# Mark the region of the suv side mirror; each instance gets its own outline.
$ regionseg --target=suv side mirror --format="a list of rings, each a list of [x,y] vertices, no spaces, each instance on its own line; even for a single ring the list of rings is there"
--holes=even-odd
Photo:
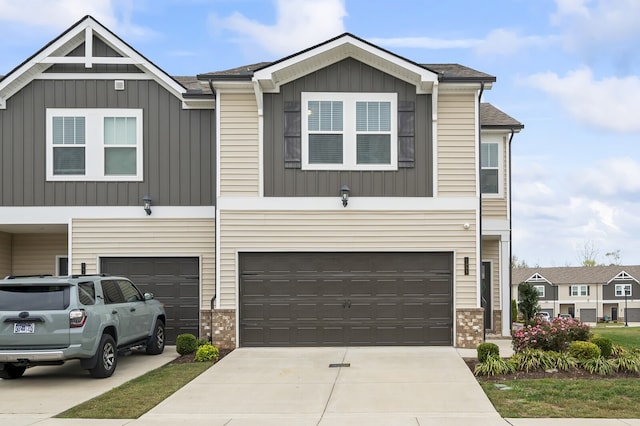
[[[154,297],[153,293],[146,292],[148,293],[144,293],[144,299],[146,300],[150,300],[154,299]]]

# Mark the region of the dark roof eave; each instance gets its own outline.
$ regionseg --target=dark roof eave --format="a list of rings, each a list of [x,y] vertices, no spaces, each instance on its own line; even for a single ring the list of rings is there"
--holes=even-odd
[[[203,81],[214,80],[218,81],[222,80],[227,81],[249,81],[253,78],[253,73],[249,74],[239,75],[229,75],[210,73],[206,73],[204,74],[200,74],[196,75],[196,79]]]
[[[515,124],[513,125],[481,125],[482,130],[483,129],[487,129],[492,130],[490,129],[501,130],[514,130],[516,129],[521,130],[525,128],[524,124]]]
[[[449,77],[440,75],[439,81],[443,83],[451,82],[458,83],[476,83],[474,82],[481,83],[479,82],[488,83],[494,83],[497,81],[496,77],[490,76],[492,77]]]

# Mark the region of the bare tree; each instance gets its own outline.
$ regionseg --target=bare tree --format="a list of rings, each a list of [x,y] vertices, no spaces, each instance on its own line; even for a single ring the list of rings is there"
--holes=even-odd
[[[598,265],[597,259],[599,254],[599,249],[595,245],[594,241],[585,241],[582,247],[578,249],[578,259],[581,265],[589,267]]]
[[[617,249],[611,252],[606,252],[605,257],[609,258],[610,263],[608,264],[612,266],[614,265],[618,266],[621,265],[621,253],[620,249]]]
[[[524,259],[521,260],[515,255],[512,256],[511,264],[512,268],[528,268],[528,265]]]

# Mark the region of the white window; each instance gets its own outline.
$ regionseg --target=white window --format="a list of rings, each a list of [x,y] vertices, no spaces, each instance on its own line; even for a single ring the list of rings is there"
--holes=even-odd
[[[142,161],[142,110],[138,109],[47,109],[47,181],[143,181]]]
[[[570,295],[573,296],[589,296],[589,286],[587,285],[572,285],[570,288]]]
[[[545,297],[545,286],[543,285],[535,285],[534,287],[538,293],[538,296],[541,297]]]
[[[322,93],[302,92],[302,99],[302,145],[303,169],[314,170],[397,170],[397,93]]]
[[[622,297],[626,295],[627,296],[631,296],[632,294],[632,289],[631,284],[616,284],[615,287],[615,296],[619,296]]]
[[[503,163],[502,140],[501,136],[487,135],[482,135],[481,152],[481,188],[482,194],[487,195],[502,196],[503,190],[503,171],[501,167]]]

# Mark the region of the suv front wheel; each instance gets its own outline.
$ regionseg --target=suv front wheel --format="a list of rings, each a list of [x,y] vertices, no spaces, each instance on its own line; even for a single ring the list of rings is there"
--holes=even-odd
[[[91,376],[95,378],[106,378],[111,376],[115,371],[117,363],[117,349],[115,341],[112,336],[108,334],[104,334],[100,341],[97,354],[97,362],[94,368],[89,370]]]
[[[16,379],[21,377],[26,370],[26,366],[18,366],[13,364],[7,363],[0,367],[0,378],[5,379]]]

